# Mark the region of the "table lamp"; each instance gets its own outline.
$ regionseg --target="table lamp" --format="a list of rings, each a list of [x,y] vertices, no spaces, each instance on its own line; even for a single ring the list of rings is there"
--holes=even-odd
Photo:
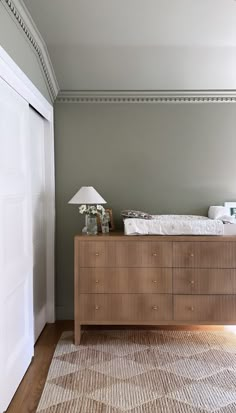
[[[91,186],[84,186],[79,189],[79,190],[71,199],[68,203],[71,204],[82,204],[89,205],[106,204],[106,202],[95,189]],[[84,227],[83,232],[86,232],[86,223],[85,225],[85,229]]]

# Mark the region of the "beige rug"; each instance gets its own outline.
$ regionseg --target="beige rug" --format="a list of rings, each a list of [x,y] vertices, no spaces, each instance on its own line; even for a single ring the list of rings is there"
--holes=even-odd
[[[81,346],[74,346],[72,332],[64,332],[57,346],[37,412],[48,413],[117,413],[121,412],[138,413],[179,413],[202,413],[206,412],[229,413],[236,413],[236,336],[230,333],[216,332],[159,331],[106,330],[102,331],[88,331],[83,333]]]

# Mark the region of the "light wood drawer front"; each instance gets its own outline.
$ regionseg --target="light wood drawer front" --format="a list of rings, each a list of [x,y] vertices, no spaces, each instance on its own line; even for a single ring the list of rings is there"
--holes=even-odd
[[[172,267],[172,242],[131,241],[120,242],[82,241],[81,240],[79,250],[79,266],[82,267],[147,267]]]
[[[188,269],[180,268],[173,270],[173,293],[178,294],[236,294],[236,270],[230,269]]]
[[[79,277],[79,293],[137,293],[135,294],[142,293],[159,293],[172,294],[172,270],[169,268],[80,268]]]
[[[116,243],[112,242],[94,241],[81,241],[79,244],[79,267],[109,267],[116,266]]]
[[[236,268],[236,243],[232,242],[199,242],[173,242],[173,267],[211,268]]]
[[[116,266],[123,267],[121,266],[128,267],[172,267],[172,243],[170,242],[136,241],[129,241],[121,243],[122,242],[117,243],[117,253],[120,260]]]
[[[79,274],[79,293],[172,293],[172,270],[168,268],[101,268],[81,268]]]
[[[210,323],[211,322],[219,323],[224,322],[229,322],[236,323],[236,295],[200,295],[196,296],[186,295],[174,295],[174,320],[177,321],[202,322]]]
[[[172,295],[164,294],[108,294],[81,294],[79,297],[79,307],[80,321],[83,322],[115,322],[119,321],[122,325],[122,322],[155,321],[161,320],[164,321],[172,320]]]

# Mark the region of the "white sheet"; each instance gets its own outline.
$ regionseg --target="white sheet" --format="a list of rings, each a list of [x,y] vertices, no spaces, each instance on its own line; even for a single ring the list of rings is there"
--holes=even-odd
[[[224,235],[224,225],[222,221],[218,220],[213,220],[206,217],[190,215],[153,215],[153,219],[149,220],[134,218],[128,218],[124,220],[124,231],[126,235]]]

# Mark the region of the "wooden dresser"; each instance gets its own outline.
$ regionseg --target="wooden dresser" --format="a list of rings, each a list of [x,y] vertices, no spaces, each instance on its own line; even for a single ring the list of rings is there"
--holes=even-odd
[[[91,236],[81,235],[75,237],[75,343],[80,344],[81,325],[104,325],[132,325],[229,324],[236,324],[236,236],[128,236],[112,233],[114,234]]]

